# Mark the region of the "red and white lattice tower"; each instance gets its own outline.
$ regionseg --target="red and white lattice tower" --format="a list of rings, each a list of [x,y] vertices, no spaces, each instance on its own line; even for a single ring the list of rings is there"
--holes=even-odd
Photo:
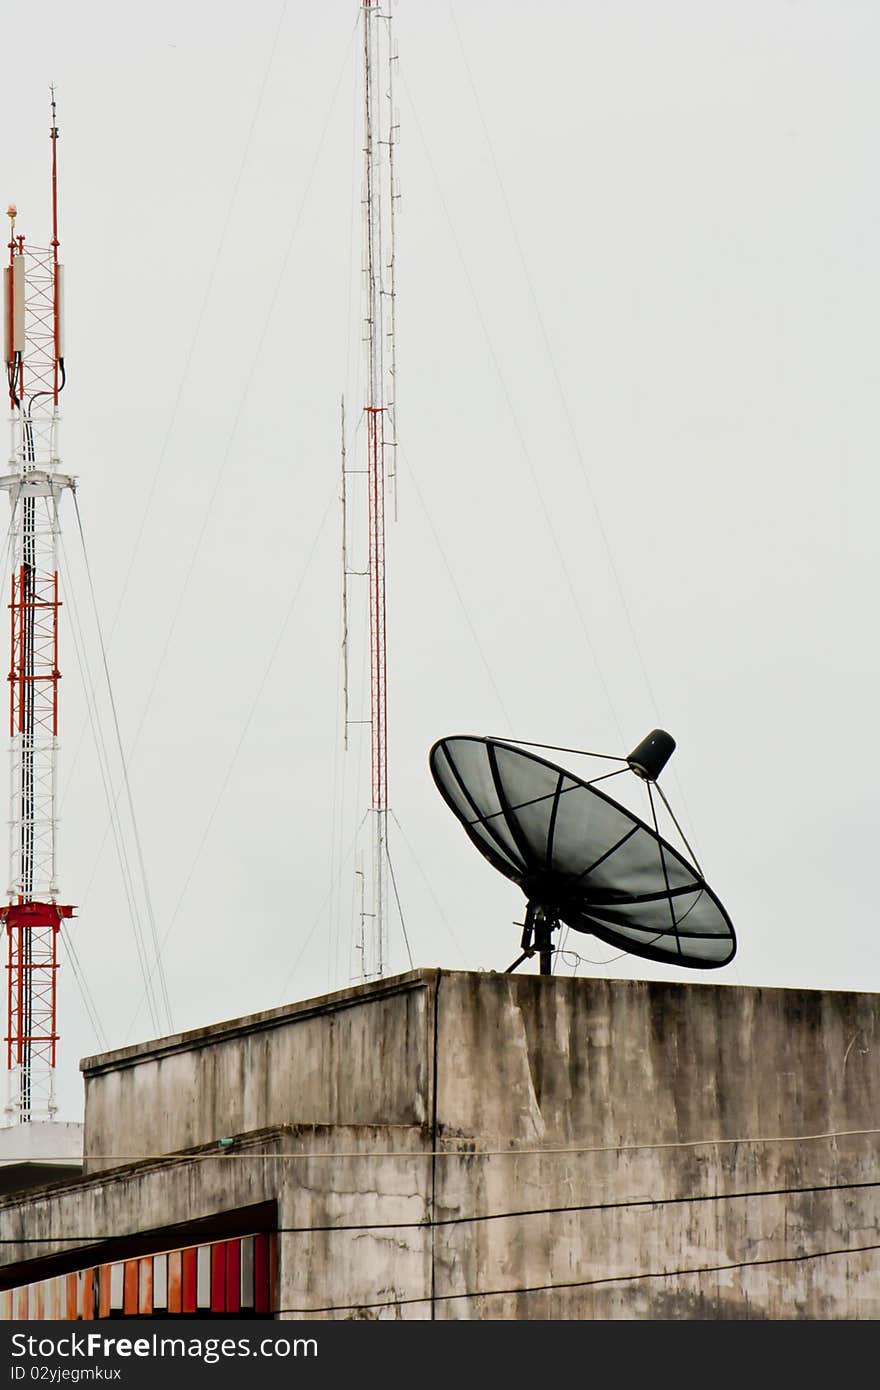
[[[14,1124],[51,1119],[55,1112],[54,1082],[57,1044],[58,935],[62,918],[72,916],[73,908],[59,904],[56,866],[56,779],[59,666],[58,506],[62,492],[74,482],[59,471],[59,395],[64,383],[62,268],[58,262],[57,133],[53,92],[51,138],[51,190],[52,236],[48,247],[32,246],[15,228],[16,208],[10,207],[9,262],[4,275],[4,340],[11,423],[9,471],[0,481],[10,499],[9,556],[11,561],[10,616],[9,724],[11,740],[10,864],[7,905],[0,909],[7,939],[6,1062],[9,1082],[6,1120]]]
[[[390,13],[381,9],[378,0],[364,0],[362,6],[363,104],[363,264],[365,291],[366,398],[365,402],[366,468],[349,470],[365,473],[368,499],[367,581],[369,590],[369,640],[371,767],[371,899],[362,906],[361,956],[363,977],[384,975],[388,961],[388,733],[385,534],[386,500],[395,496],[397,443],[395,387],[395,207],[398,196],[395,179],[395,150],[398,128],[393,99],[394,53]],[[345,460],[343,452],[343,515],[345,511]],[[343,569],[347,571],[343,538]]]

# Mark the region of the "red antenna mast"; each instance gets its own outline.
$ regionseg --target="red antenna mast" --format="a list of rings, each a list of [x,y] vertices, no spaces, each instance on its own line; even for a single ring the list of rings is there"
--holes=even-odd
[[[360,950],[363,977],[384,975],[388,960],[388,731],[386,597],[386,501],[396,510],[396,490],[395,221],[396,189],[394,155],[398,125],[393,103],[394,50],[390,14],[381,10],[378,0],[366,0],[362,3],[364,108],[363,239],[365,296],[366,400],[366,468],[346,469],[344,436],[342,465],[343,537],[343,637],[346,747],[350,723],[347,694],[348,574],[366,574],[369,591],[369,634],[371,778],[369,817],[371,824],[372,893],[369,908],[366,893],[361,914]],[[348,472],[366,474],[368,524],[367,571],[348,569],[346,530],[346,479]]]
[[[56,866],[56,789],[59,663],[58,506],[63,490],[74,487],[73,479],[59,472],[59,397],[64,385],[63,269],[58,260],[57,129],[54,86],[51,97],[51,240],[48,247],[31,246],[15,229],[17,209],[10,205],[9,262],[4,275],[5,358],[11,417],[10,471],[0,482],[10,499],[12,518],[9,531],[12,556],[10,603],[10,733],[12,741],[9,901],[0,911],[7,937],[7,1024],[5,1040],[8,1081],[7,1121],[16,1124],[53,1118],[56,1111],[54,1085],[57,1044],[57,938],[62,918],[72,917],[73,907],[59,905]]]

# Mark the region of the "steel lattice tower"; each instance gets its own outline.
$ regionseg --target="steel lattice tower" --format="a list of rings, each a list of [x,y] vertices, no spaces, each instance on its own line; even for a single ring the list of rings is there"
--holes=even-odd
[[[0,911],[8,940],[6,1056],[9,1085],[6,1117],[13,1124],[53,1118],[55,1111],[54,1082],[57,1045],[57,941],[61,920],[72,915],[73,908],[58,903],[56,851],[56,784],[59,665],[58,505],[63,491],[73,486],[73,479],[59,472],[59,396],[64,384],[62,269],[58,259],[57,130],[53,91],[51,137],[51,240],[48,247],[31,246],[15,229],[16,209],[10,206],[9,262],[4,275],[4,322],[5,356],[11,416],[9,471],[0,484],[10,497],[10,729],[11,745],[9,902]]]

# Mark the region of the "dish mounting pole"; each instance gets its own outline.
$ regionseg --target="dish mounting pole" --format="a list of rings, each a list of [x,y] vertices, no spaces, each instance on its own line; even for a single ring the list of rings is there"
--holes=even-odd
[[[0,479],[11,505],[10,669],[9,673],[11,758],[10,811],[10,867],[7,905],[0,907],[7,943],[6,1063],[8,1079],[7,1124],[51,1120],[56,1112],[54,1084],[57,1046],[57,939],[62,919],[72,917],[73,907],[59,905],[56,856],[56,784],[59,666],[58,502],[74,480],[59,472],[59,396],[64,384],[63,269],[58,260],[57,129],[54,90],[51,102],[51,194],[52,238],[48,247],[34,247],[15,231],[16,208],[8,208],[11,226],[4,290],[5,361],[11,414],[9,473]]]

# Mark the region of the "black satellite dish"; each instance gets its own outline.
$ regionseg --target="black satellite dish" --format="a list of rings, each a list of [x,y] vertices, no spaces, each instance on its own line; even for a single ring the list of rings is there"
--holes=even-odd
[[[615,759],[646,782],[653,828],[591,783],[517,745],[492,738],[461,735],[440,739],[431,749],[429,762],[436,785],[474,844],[496,869],[521,887],[528,902],[522,943],[523,953],[509,970],[538,951],[541,973],[551,973],[552,934],[562,923],[640,957],[704,970],[729,964],[737,948],[731,919],[697,867],[659,834],[652,788],[676,745],[664,730],[654,730],[627,758]],[[681,834],[664,795],[656,788]]]

